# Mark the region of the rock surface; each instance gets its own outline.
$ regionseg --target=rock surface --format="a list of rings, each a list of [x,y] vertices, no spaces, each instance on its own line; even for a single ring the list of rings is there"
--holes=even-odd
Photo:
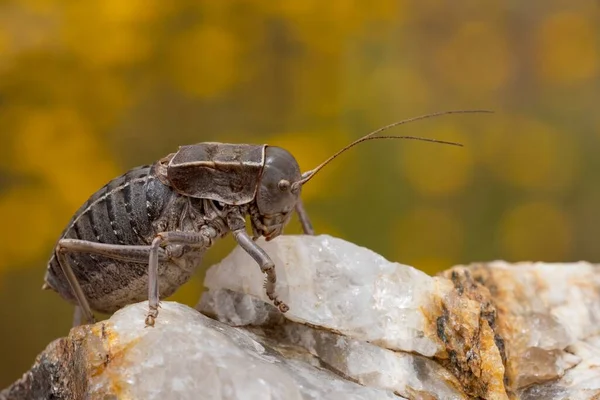
[[[279,296],[289,304],[291,310],[283,316],[269,302],[263,290],[264,277],[253,260],[238,248],[207,272],[205,283],[208,289],[196,307],[205,315],[177,303],[163,302],[155,328],[143,328],[147,302],[126,307],[106,321],[73,329],[68,337],[51,343],[30,371],[14,385],[0,393],[0,399],[58,398],[195,399],[522,399],[600,399],[600,267],[586,263],[558,264],[497,262],[457,266],[433,278],[409,266],[388,261],[369,250],[326,235],[316,236],[284,236],[262,245],[276,263]]]
[[[326,399],[334,400],[353,399],[399,399],[393,394],[380,389],[365,387],[342,378],[322,368],[317,368],[318,360],[303,357],[286,357],[264,345],[261,339],[252,333],[209,319],[191,308],[174,302],[163,302],[155,328],[143,328],[147,302],[129,306],[119,311],[109,320],[90,327],[79,327],[72,330],[68,338],[60,340],[47,349],[45,358],[39,365],[57,364],[66,357],[74,363],[64,362],[54,370],[54,382],[68,382],[70,377],[77,377],[79,381],[62,389],[48,386],[28,397],[16,391],[5,393],[6,398],[48,398],[49,392],[57,398],[130,399]],[[31,377],[38,382],[42,375],[38,374]],[[57,350],[65,345],[72,350]]]
[[[506,379],[508,388],[522,393],[526,399],[567,398],[585,399],[595,395],[600,396],[600,371],[593,371],[600,368],[598,335],[600,335],[600,267],[584,262],[566,264],[524,263],[510,264],[498,261],[489,263],[455,267],[443,274],[453,281],[457,290],[477,293],[497,310],[496,334],[503,340],[507,360]],[[547,395],[550,387],[553,396]],[[561,397],[560,392],[565,393],[566,397]],[[541,397],[534,393],[544,393]]]
[[[388,261],[369,250],[338,239],[324,235],[312,237],[285,236],[273,242],[261,244],[277,264],[279,295],[290,307],[285,320],[314,327],[312,332],[324,341],[322,331],[335,334],[344,339],[365,343],[359,350],[351,341],[347,352],[339,347],[322,346],[322,353],[306,348],[322,359],[334,358],[349,363],[342,371],[352,379],[364,383],[364,360],[369,357],[374,360],[375,369],[369,373],[369,378],[381,382],[383,387],[410,398],[415,392],[442,399],[477,397],[496,399],[508,399],[503,382],[504,377],[503,352],[495,343],[496,338],[490,322],[495,312],[489,305],[484,310],[478,299],[462,295],[450,280],[442,277],[431,277],[412,267]],[[206,273],[205,284],[209,290],[204,294],[197,309],[222,321],[236,325],[271,325],[269,308],[263,306],[268,300],[262,288],[263,277],[251,258],[240,249],[236,250]],[[310,333],[300,334],[292,328],[286,328],[293,332],[287,336],[300,336],[306,342],[319,342],[316,338],[305,339]],[[371,344],[370,350],[366,350],[366,342]],[[386,364],[380,365],[385,358]]]

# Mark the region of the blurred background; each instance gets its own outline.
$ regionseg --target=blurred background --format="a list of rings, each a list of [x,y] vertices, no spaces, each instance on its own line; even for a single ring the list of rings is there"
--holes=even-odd
[[[494,115],[458,115],[418,122],[395,129],[392,134],[416,135],[465,143],[464,149],[409,141],[367,143],[337,159],[303,189],[304,200],[318,232],[334,235],[373,249],[391,260],[413,265],[431,274],[459,263],[490,260],[600,261],[600,157],[600,4],[596,1],[501,1],[383,0],[364,2],[347,0],[227,1],[90,0],[83,2],[36,0],[1,0],[0,9],[0,389],[22,375],[49,341],[68,334],[73,310],[53,292],[40,290],[47,262],[60,233],[79,206],[110,179],[135,166],[150,163],[186,144],[209,141],[274,144],[290,149],[306,171],[346,143],[390,122],[440,110],[474,108],[493,109]],[[200,295],[204,270],[234,248],[230,238],[211,249],[196,276],[173,297],[193,307]],[[300,233],[299,223],[294,219],[286,233]]]

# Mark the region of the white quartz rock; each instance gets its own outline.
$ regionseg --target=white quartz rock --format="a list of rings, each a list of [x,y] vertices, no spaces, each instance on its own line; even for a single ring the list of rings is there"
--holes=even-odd
[[[210,319],[186,306],[171,302],[163,302],[154,328],[144,328],[144,319],[147,309],[147,301],[124,308],[114,314],[110,320],[103,324],[97,340],[87,340],[95,349],[87,347],[88,353],[99,355],[99,359],[109,360],[90,379],[88,392],[91,397],[114,396],[118,398],[145,399],[204,399],[283,400],[324,399],[336,400],[357,399],[366,400],[400,399],[391,392],[364,387],[297,359],[287,358],[260,343],[255,335]]]
[[[424,332],[430,322],[424,312],[433,305],[433,295],[452,290],[452,286],[448,281],[433,278],[413,267],[389,261],[370,250],[327,235],[311,236],[290,236],[280,236],[271,242],[258,241],[276,264],[278,296],[291,307],[285,316],[290,320],[325,328],[359,340],[374,342],[389,349],[418,353],[425,356],[432,356],[442,349],[439,341]],[[238,247],[218,264],[210,268],[206,275],[205,285],[209,290],[203,301],[215,304],[224,312],[219,314],[237,315],[237,320],[228,321],[242,324],[266,318],[265,310],[255,310],[252,302],[242,296],[247,295],[270,303],[263,289],[264,276],[253,259]],[[243,295],[233,301],[229,301],[229,306],[237,308],[235,313],[226,312],[227,301],[223,295],[218,303],[210,300],[224,290],[232,291]]]
[[[518,293],[519,297],[512,297],[510,305],[514,315],[519,310],[525,309],[529,313],[526,317],[528,324],[534,325],[529,333],[529,346],[547,349],[562,349],[574,341],[596,335],[600,333],[600,296],[596,293],[600,287],[600,270],[598,266],[586,262],[568,263],[534,263],[524,262],[512,264],[501,261],[497,261],[486,264],[499,279],[512,274],[513,280],[507,279],[500,281],[502,292]]]
[[[232,325],[265,327],[267,337],[288,338],[289,343],[300,346],[315,356],[330,368],[360,383],[394,391],[405,397],[450,399],[467,398],[483,398],[493,400],[508,400],[505,389],[502,351],[497,345],[494,332],[495,309],[478,301],[478,294],[456,289],[452,281],[443,277],[431,277],[412,267],[388,261],[370,250],[327,235],[314,236],[284,236],[267,243],[260,243],[275,262],[280,298],[288,303],[290,310],[284,315],[275,312],[263,289],[264,277],[252,259],[238,248],[207,272],[205,283],[209,290],[203,294],[197,309],[209,316]]]
[[[334,333],[310,327],[296,323],[288,323],[268,328],[264,331],[259,328],[252,328],[262,337],[277,337],[277,343],[272,346],[279,348],[286,346],[298,346],[305,349],[331,368],[342,375],[369,387],[385,388],[401,395],[411,398],[427,398],[451,400],[467,399],[468,397],[459,389],[460,383],[451,373],[439,364],[429,358],[411,353],[397,352],[382,348],[370,343],[353,339]]]
[[[456,266],[433,278],[409,266],[389,262],[373,252],[342,240],[324,236],[285,236],[268,243],[260,242],[276,263],[279,296],[289,304],[291,311],[282,315],[266,297],[262,285],[265,279],[255,262],[239,248],[209,271],[205,282],[209,289],[196,307],[210,318],[177,303],[163,302],[154,328],[143,328],[148,302],[128,306],[105,321],[72,329],[70,335],[51,343],[24,377],[0,393],[0,400],[37,398],[218,399],[436,399],[537,400],[598,399],[600,389],[600,266],[587,263],[558,264],[493,262]]]

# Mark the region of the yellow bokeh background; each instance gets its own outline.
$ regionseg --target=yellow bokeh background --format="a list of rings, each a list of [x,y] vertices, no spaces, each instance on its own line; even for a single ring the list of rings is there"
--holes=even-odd
[[[84,2],[37,0],[7,0],[0,2],[0,252],[0,389],[19,377],[48,342],[69,332],[72,308],[54,293],[40,290],[48,258],[68,219],[97,188],[134,166],[149,163],[177,149],[179,145],[205,141],[264,143],[283,146],[293,153],[306,171],[348,142],[392,121],[443,110],[473,108],[493,109],[496,114],[448,116],[403,126],[388,133],[462,142],[463,148],[409,141],[369,142],[339,158],[303,189],[304,200],[318,232],[331,234],[370,248],[392,260],[411,265],[432,274],[458,263],[496,259],[553,261],[600,260],[600,200],[600,112],[600,7],[596,1],[509,2],[388,0],[374,2],[295,0],[276,2],[264,0],[198,1],[91,0]],[[210,250],[195,276],[173,298],[193,306],[201,295],[204,270],[232,250],[234,243],[228,238]],[[287,232],[300,233],[296,219]]]

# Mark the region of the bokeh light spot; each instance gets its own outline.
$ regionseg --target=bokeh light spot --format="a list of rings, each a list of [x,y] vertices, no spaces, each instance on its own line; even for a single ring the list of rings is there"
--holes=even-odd
[[[128,65],[140,61],[151,52],[151,42],[148,36],[140,29],[140,25],[146,22],[149,11],[153,9],[154,4],[139,0],[130,1],[108,0],[91,0],[80,3],[74,3],[66,8],[67,23],[62,25],[63,32],[63,39],[67,49],[84,61],[99,68]]]
[[[446,268],[452,265],[450,260],[456,260],[462,251],[464,235],[462,222],[447,210],[429,207],[422,206],[409,210],[394,223],[390,235],[393,241],[393,245],[396,250],[396,261],[412,265],[429,273],[440,271],[436,269],[444,264]]]
[[[536,67],[539,72],[539,77],[548,82],[569,83],[589,79],[597,75],[598,65],[600,54],[600,40],[596,26],[598,22],[594,22],[585,15],[568,12],[561,12],[550,16],[541,23],[536,34]]]
[[[41,178],[43,182],[50,185],[53,189],[73,212],[83,203],[85,199],[101,187],[109,180],[120,174],[113,161],[108,157],[99,140],[84,119],[71,109],[43,110],[32,110],[24,121],[15,140],[15,153],[19,155],[17,167],[21,172]]]
[[[297,0],[280,2],[280,12],[291,24],[293,30],[298,39],[305,43],[310,44],[311,48],[323,53],[339,52],[341,50],[340,43],[348,35],[355,33],[371,25],[369,23],[389,21],[402,19],[403,2],[396,0],[383,0],[376,2],[371,2],[368,7],[359,7],[357,2],[346,0],[334,0],[326,1],[310,0],[298,1]]]
[[[8,34],[4,28],[0,27],[0,56],[4,57],[7,56],[11,49],[11,43],[10,38]]]
[[[432,129],[430,133],[422,136],[462,143],[466,146],[461,148],[437,144],[419,143],[404,143],[400,150],[401,154],[397,159],[402,172],[406,179],[422,194],[433,196],[447,195],[457,192],[466,185],[470,178],[473,165],[473,159],[468,144],[468,137],[460,132],[457,127],[439,124],[439,129]]]
[[[227,31],[216,26],[201,26],[187,32],[177,39],[173,45],[170,57],[172,74],[175,82],[179,89],[189,94],[200,97],[208,97],[215,96],[229,89],[236,83],[241,67],[240,50],[237,42],[237,38]]]
[[[573,183],[578,167],[577,150],[574,143],[565,132],[559,132],[550,126],[542,122],[531,118],[513,117],[484,130],[480,136],[482,147],[481,155],[486,157],[482,159],[497,176],[517,187],[530,189],[563,190]]]
[[[431,100],[431,89],[429,83],[417,69],[387,64],[387,66],[380,66],[374,70],[368,82],[366,82],[365,89],[371,91],[376,94],[383,94],[383,96],[371,98],[373,103],[378,105],[377,109],[386,111],[387,115],[392,114],[397,114],[400,109],[403,113],[418,112],[426,108]],[[364,101],[361,97],[359,100]]]
[[[61,221],[60,214],[56,212],[57,198],[53,192],[47,188],[18,187],[5,193],[0,196],[0,214],[7,236],[0,241],[0,271],[12,267],[17,267],[45,256],[50,257],[50,249],[49,245],[58,239],[59,227],[61,223],[66,225],[66,221]],[[42,282],[43,269],[40,269],[40,287]]]
[[[506,38],[505,33],[500,27],[481,22],[470,22],[461,26],[457,33],[449,39],[445,46],[440,49],[436,58],[436,66],[440,76],[445,77],[447,82],[454,85],[464,92],[481,93],[498,89],[508,81],[512,75],[513,69],[512,53]]]
[[[569,220],[569,216],[552,203],[546,202],[527,202],[519,205],[505,215],[499,228],[500,240],[503,254],[507,260],[514,261],[564,261],[570,249],[572,241],[572,232]]]

